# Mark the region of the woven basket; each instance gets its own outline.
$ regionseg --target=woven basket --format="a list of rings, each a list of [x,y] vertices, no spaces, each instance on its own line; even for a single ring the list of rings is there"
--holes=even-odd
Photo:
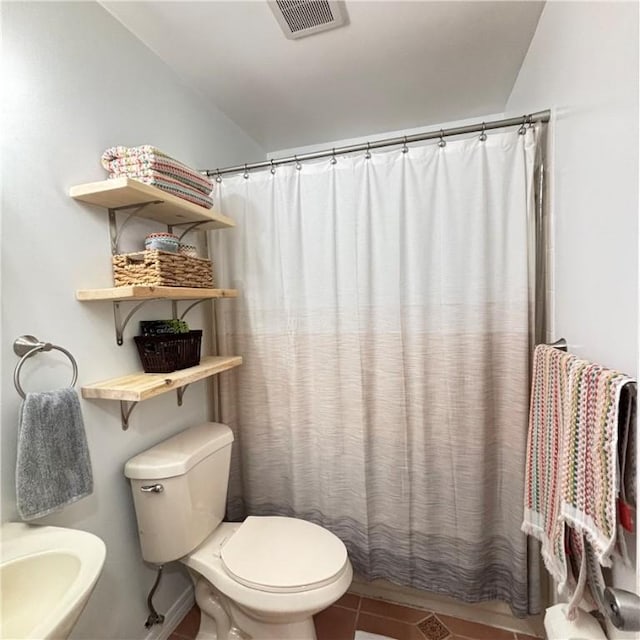
[[[162,286],[214,288],[214,281],[211,260],[193,257],[182,254],[153,250],[112,256],[114,282],[115,286],[150,285]]]
[[[135,336],[134,338],[143,368],[146,373],[166,373],[198,365],[200,361],[202,330],[193,330],[185,334],[169,334],[158,336]]]

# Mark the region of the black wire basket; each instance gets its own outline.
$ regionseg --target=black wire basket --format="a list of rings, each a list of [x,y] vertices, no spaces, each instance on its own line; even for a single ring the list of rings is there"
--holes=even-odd
[[[198,365],[200,361],[202,330],[192,330],[187,333],[177,334],[168,334],[153,336],[138,336],[134,337],[143,368],[146,373],[166,373]]]

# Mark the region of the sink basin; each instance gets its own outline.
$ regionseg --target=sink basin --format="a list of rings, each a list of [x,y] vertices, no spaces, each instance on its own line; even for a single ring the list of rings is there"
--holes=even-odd
[[[28,525],[23,523],[5,523],[0,530],[0,610],[2,614],[0,621],[0,638],[20,639],[25,638],[41,639],[66,638],[74,625],[95,585],[104,564],[106,549],[103,541],[93,534],[82,531],[57,527]]]

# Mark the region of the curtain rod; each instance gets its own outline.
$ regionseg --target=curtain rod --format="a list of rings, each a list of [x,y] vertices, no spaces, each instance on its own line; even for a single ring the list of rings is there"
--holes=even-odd
[[[206,175],[217,179],[222,175],[241,172],[247,172],[251,170],[270,167],[273,169],[279,165],[299,162],[326,157],[334,157],[338,154],[351,153],[416,142],[432,139],[466,134],[519,125],[523,127],[538,122],[548,122],[550,118],[550,110],[545,110],[523,116],[468,125],[432,131],[399,137],[379,140],[374,142],[333,148],[315,152],[274,159],[255,163],[240,165],[213,170],[209,169],[201,171]]]

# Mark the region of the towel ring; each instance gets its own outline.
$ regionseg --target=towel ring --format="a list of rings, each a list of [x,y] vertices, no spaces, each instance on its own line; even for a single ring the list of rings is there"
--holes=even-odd
[[[22,367],[26,360],[37,353],[44,351],[58,350],[66,355],[69,359],[73,368],[73,378],[70,386],[73,387],[77,383],[78,371],[77,362],[71,353],[63,347],[40,341],[33,336],[27,335],[23,335],[16,339],[13,346],[15,353],[21,358],[14,370],[14,385],[19,395],[25,400],[26,395],[20,383],[20,372]]]

